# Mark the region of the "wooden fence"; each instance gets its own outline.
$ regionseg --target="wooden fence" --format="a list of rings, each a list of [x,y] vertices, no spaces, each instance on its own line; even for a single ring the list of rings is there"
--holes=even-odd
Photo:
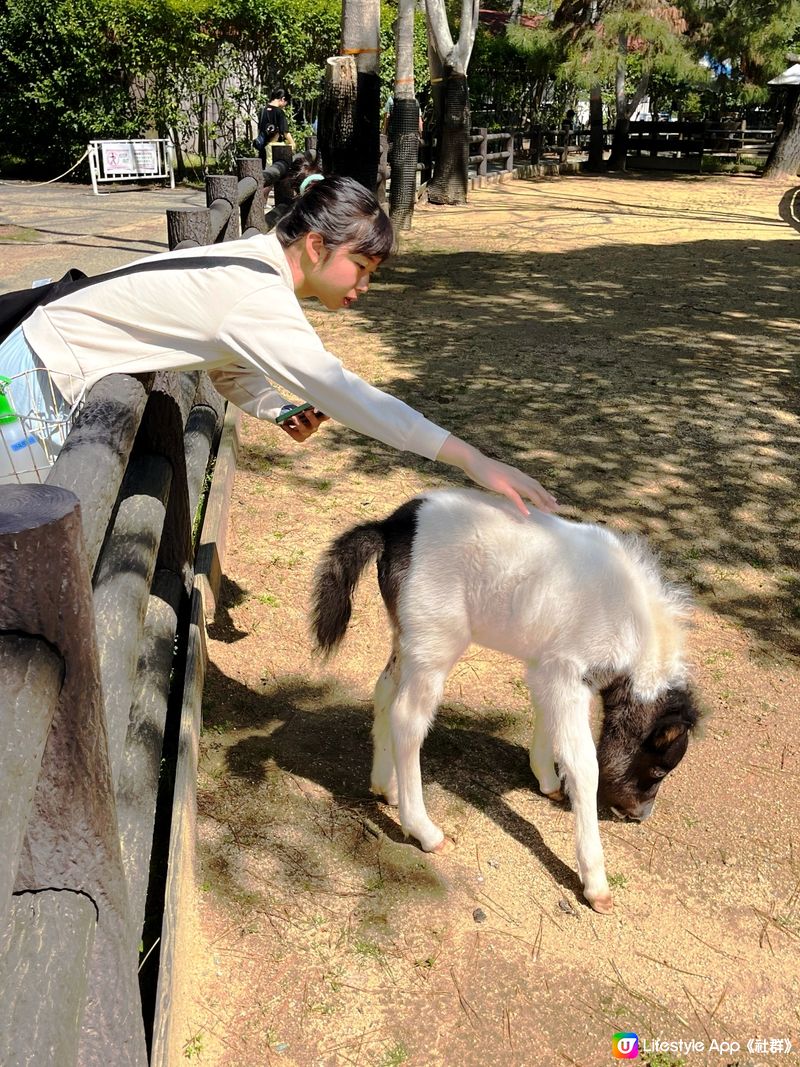
[[[470,137],[470,150],[469,163],[475,166],[479,185],[489,176],[489,163],[494,162],[500,162],[502,171],[509,173],[513,172],[514,164],[514,133],[505,131],[495,132],[490,132],[485,128],[478,128]],[[490,151],[490,145],[500,145],[499,146]]]
[[[110,375],[93,388],[45,484],[0,488],[0,571],[4,592],[0,608],[0,703],[4,742],[0,754],[3,794],[0,812],[0,852],[4,858],[0,899],[0,1063],[35,1067],[146,1065],[152,1032],[152,1064],[167,1064],[170,978],[176,941],[174,915],[168,910],[175,892],[172,864],[167,868],[165,922],[145,922],[145,910],[162,910],[149,882],[157,796],[174,806],[169,859],[184,849],[193,796],[182,783],[196,751],[203,666],[203,582],[213,582],[225,509],[209,502],[225,498],[234,442],[229,423],[217,452],[223,403],[203,375],[173,372],[140,377]],[[144,966],[161,977],[154,1018],[142,1005],[138,976],[139,960],[149,953]],[[193,536],[210,458],[218,453],[211,493],[199,536]],[[176,766],[161,763],[171,750],[183,756]]]
[[[238,442],[238,410],[225,406],[204,374],[168,372],[138,377],[111,375],[94,386],[44,485],[0,486],[0,703],[2,800],[0,811],[0,1064],[36,1067],[163,1067],[182,1059],[170,1009],[179,993],[188,891],[193,884],[198,736],[205,665],[205,621],[212,616],[224,559],[225,535]],[[237,177],[209,178],[206,209],[168,211],[170,247],[225,241],[268,230],[260,161],[242,160]],[[168,831],[152,853],[157,807]],[[284,159],[267,170],[266,181],[278,182],[289,166]],[[212,458],[215,462],[207,498],[203,494]]]
[[[627,156],[627,167],[633,169],[684,172],[700,172],[707,125],[703,122],[630,122]]]

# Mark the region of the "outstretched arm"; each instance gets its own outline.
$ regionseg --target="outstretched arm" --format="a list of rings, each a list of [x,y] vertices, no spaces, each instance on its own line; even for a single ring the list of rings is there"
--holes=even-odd
[[[522,498],[529,500],[542,511],[552,512],[558,509],[558,502],[538,481],[509,465],[487,457],[477,449],[451,434],[445,441],[436,457],[437,460],[459,468],[480,486],[501,494],[511,500],[522,514],[527,515],[528,511]]]

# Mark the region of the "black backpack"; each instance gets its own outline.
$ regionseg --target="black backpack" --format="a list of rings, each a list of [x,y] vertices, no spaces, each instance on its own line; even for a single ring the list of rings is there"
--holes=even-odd
[[[280,132],[277,123],[269,120],[275,119],[274,109],[270,104],[263,108],[259,117],[258,129],[258,133],[256,137],[253,141],[253,145],[260,151]]]
[[[2,341],[39,306],[49,303],[61,297],[106,280],[141,272],[228,266],[239,264],[264,273],[278,274],[274,268],[260,261],[221,256],[187,256],[147,263],[139,263],[111,272],[89,277],[78,269],[72,268],[59,280],[41,286],[0,294],[0,341]]]

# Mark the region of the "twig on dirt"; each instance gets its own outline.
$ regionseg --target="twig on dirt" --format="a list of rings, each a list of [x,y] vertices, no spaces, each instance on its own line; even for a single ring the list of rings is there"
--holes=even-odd
[[[498,928],[491,928],[489,931],[493,937],[495,934],[511,938],[518,941],[533,951],[535,948],[535,943],[531,944],[528,940],[510,931],[503,930]],[[542,920],[540,916],[540,925]]]
[[[673,848],[673,840],[669,835],[664,832],[659,830],[655,827],[650,827],[650,832],[659,836],[664,837],[667,841],[670,848]]]
[[[709,1019],[713,1020],[727,993],[729,988],[730,983],[725,985],[725,986],[714,1008],[709,1015]]]
[[[604,1011],[600,1008],[592,1005],[581,997],[575,997],[576,1002],[580,1004],[586,1009],[586,1013],[598,1020],[604,1022],[609,1022],[616,1027],[617,1020],[614,1016]]]
[[[771,767],[767,765],[762,765],[751,763],[745,764],[750,768],[765,771],[769,773],[776,774],[782,773],[794,777],[800,776],[800,772],[794,771],[786,771],[782,765],[780,768]]]
[[[774,925],[778,930],[797,940],[800,940],[800,936],[787,926],[778,921],[775,917],[774,912],[775,903],[773,902],[772,906],[773,912],[769,913],[764,912],[752,905],[752,909],[757,916],[765,920],[765,928],[770,924]]]
[[[726,952],[707,942],[701,938],[691,930],[687,929],[687,932],[706,947],[711,949],[724,957],[741,962],[745,962],[744,958]]]
[[[505,909],[503,905],[495,901],[485,890],[481,890],[476,895],[479,900],[502,918],[516,926],[521,926],[520,921],[515,918]]]
[[[538,962],[541,952],[543,940],[543,916],[540,915],[539,925],[532,949],[531,955],[534,962]]]
[[[652,873],[652,866],[655,850],[656,845],[656,841],[655,839],[651,842],[651,846],[650,853],[648,859],[648,873]]]
[[[723,1001],[730,985],[726,985],[712,1011],[708,1012],[706,1008],[701,1004],[701,1006],[708,1016],[708,1021],[711,1022]],[[729,1037],[733,1037],[733,1031],[721,1020],[717,1020],[717,1026],[723,1030]],[[694,998],[684,984],[683,988],[690,1000],[695,999],[700,1003],[698,998]],[[710,1039],[710,1033],[698,1015],[698,1019],[706,1032],[706,1036]]]
[[[704,979],[711,980],[711,976],[681,969],[671,964],[666,959],[658,959],[641,952],[637,952],[636,955],[650,961],[667,967],[679,973],[691,976],[699,977]]]
[[[473,1028],[476,1028],[476,1022],[480,1022],[480,1017],[478,1013],[466,999],[461,990],[453,967],[450,967],[450,975],[458,995],[460,1005],[468,1021]]]
[[[205,999],[198,999],[197,1003],[203,1010],[211,1015],[224,1027],[226,1032],[230,1031],[232,1024],[232,1020],[226,1020],[221,1016],[209,1005]],[[211,1033],[219,1040],[230,1048],[242,1053],[243,1047],[241,1042],[235,1039],[230,1040],[209,1026],[205,1026],[201,1028]]]
[[[349,1039],[330,1048],[324,1050],[319,1054],[324,1057],[331,1053],[347,1047],[358,1041],[363,1044],[363,1041],[366,1036],[371,1036],[385,1030],[389,1025],[388,1023],[364,1032]],[[359,1055],[361,1046],[359,1045]]]
[[[504,1033],[507,1038],[509,1046],[513,1052],[514,1046],[512,1034],[511,1021],[510,1012],[506,1003],[503,1007],[503,1011]]]
[[[560,1050],[559,1049],[559,1054],[562,1058],[575,1067],[582,1067],[582,1065],[568,1054]]]
[[[604,832],[605,836],[610,837],[636,851],[640,852],[644,851],[643,847],[638,845],[624,837],[616,833],[607,827],[604,827]]]
[[[665,1013],[674,1017],[683,1025],[688,1027],[689,1023],[680,1015],[669,1008],[654,998],[649,997],[641,993],[634,989],[625,981],[614,960],[609,960],[613,969],[617,976],[622,987],[628,994],[641,1001],[650,1005]]]
[[[711,1038],[710,1033],[699,1013],[695,1005],[695,999],[684,983],[681,983],[685,994],[696,1017],[700,1025],[703,1029],[710,1043]]]

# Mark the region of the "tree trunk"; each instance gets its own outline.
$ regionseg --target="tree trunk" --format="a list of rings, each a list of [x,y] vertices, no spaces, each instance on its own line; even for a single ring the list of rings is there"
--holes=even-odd
[[[411,229],[416,190],[416,177],[419,152],[419,106],[414,93],[413,52],[414,0],[400,0],[395,27],[396,69],[393,106],[390,121],[390,139],[392,143],[390,201],[390,217],[399,230]]]
[[[647,92],[650,76],[649,68],[644,69],[633,93],[629,98],[625,91],[625,81],[627,50],[627,36],[620,32],[619,43],[619,55],[616,79],[616,93],[617,115],[608,166],[609,170],[626,170],[626,161],[629,136],[630,121]]]
[[[623,112],[622,116],[618,113],[615,125],[608,165],[609,170],[626,171],[626,158],[629,135],[630,120]]]
[[[351,56],[340,56],[327,59],[322,102],[320,112],[318,140],[319,151],[325,174],[346,174],[355,153],[354,142],[355,138],[357,75],[355,63]]]
[[[624,30],[619,32],[618,43],[618,53],[615,82],[616,120],[608,166],[609,170],[625,170],[629,127],[629,116],[625,88],[625,84],[627,53],[627,35]]]
[[[592,171],[600,171],[603,165],[604,157],[604,139],[602,93],[601,85],[597,83],[591,86],[590,92],[589,111],[590,133],[588,157],[585,170]]]
[[[376,191],[380,151],[380,114],[379,45],[380,13],[379,0],[344,0],[342,16],[342,56],[333,58],[354,62],[355,78],[352,88],[346,85],[347,77],[342,77],[337,84],[326,82],[326,96],[320,120],[320,151],[325,172],[352,177],[371,191]],[[328,68],[334,60],[329,59]]]
[[[768,178],[796,177],[800,171],[800,86],[788,88],[783,118],[783,129],[773,145],[765,166],[763,177]]]
[[[467,71],[477,28],[479,12],[478,0],[462,0],[459,36],[455,45],[450,32],[444,0],[426,0],[426,14],[428,25],[430,70],[434,101],[436,106],[436,131],[438,143],[433,177],[428,186],[428,201],[440,204],[465,204],[467,196],[470,118],[467,77]]]
[[[467,198],[470,125],[470,115],[467,77],[446,68],[441,93],[439,111],[437,115],[437,138],[438,142],[433,176],[427,191],[429,202],[436,204],[454,205],[466,203]]]

